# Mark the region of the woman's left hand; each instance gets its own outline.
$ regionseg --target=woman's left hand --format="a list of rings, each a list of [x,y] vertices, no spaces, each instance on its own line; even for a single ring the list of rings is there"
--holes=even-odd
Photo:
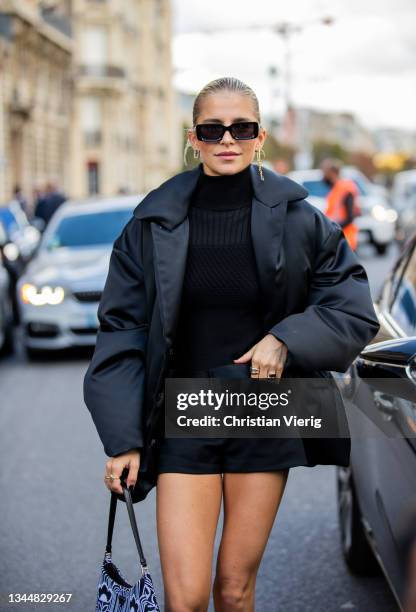
[[[276,378],[280,379],[284,368],[287,355],[287,346],[278,340],[271,334],[267,334],[263,339],[256,344],[239,358],[232,360],[236,363],[245,363],[251,360],[251,366],[259,369],[259,373],[252,373],[251,378],[268,378],[268,374],[275,374]]]

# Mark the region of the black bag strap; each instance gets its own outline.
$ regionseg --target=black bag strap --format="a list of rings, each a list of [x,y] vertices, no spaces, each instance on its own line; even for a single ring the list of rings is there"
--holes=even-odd
[[[124,481],[120,480],[131,526],[142,568],[147,568],[147,563],[143,551],[141,543],[133,505],[129,489]],[[108,527],[106,550],[106,554],[111,555],[112,549],[112,540],[115,520],[118,498],[116,493],[111,492],[110,508],[109,512]]]

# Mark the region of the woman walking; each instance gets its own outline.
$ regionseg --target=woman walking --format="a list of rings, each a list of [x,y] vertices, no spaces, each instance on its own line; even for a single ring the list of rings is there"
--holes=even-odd
[[[262,148],[267,134],[261,125],[258,101],[252,89],[238,79],[225,77],[211,82],[196,96],[187,144],[201,162],[194,170],[179,173],[149,193],[140,204],[114,244],[109,271],[98,312],[100,324],[95,351],[84,381],[84,396],[108,456],[104,480],[109,489],[121,494],[120,477],[125,469],[127,486],[135,486],[136,499],[142,499],[156,485],[158,538],[167,612],[206,611],[209,605],[214,541],[222,500],[224,505],[224,524],[212,589],[216,611],[253,611],[257,572],[283,495],[290,467],[301,465],[349,465],[350,439],[165,438],[163,434],[164,381],[167,376],[208,377],[223,366],[254,378],[279,378],[285,372],[310,373],[345,370],[379,329],[365,273],[337,225],[304,200],[308,193],[293,181],[262,167]]]

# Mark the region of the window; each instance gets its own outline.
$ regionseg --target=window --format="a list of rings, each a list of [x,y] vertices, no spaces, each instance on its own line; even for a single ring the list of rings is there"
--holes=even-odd
[[[87,162],[87,172],[88,190],[88,194],[91,195],[100,194],[99,175],[99,164],[93,161]]]
[[[305,189],[309,192],[310,196],[320,197],[321,198],[325,198],[328,194],[330,192],[331,188],[325,181],[321,180],[307,180],[302,182]]]
[[[107,64],[108,40],[107,32],[106,28],[98,26],[86,27],[82,33],[81,40],[81,64],[100,66]]]
[[[81,100],[80,106],[81,124],[83,131],[88,132],[99,131],[101,128],[102,122],[101,103],[101,99],[97,97],[86,97]]]
[[[86,146],[99,146],[101,142],[102,110],[101,99],[97,97],[86,97],[81,100],[80,109],[81,125],[84,136],[84,142]]]
[[[0,219],[9,235],[14,231],[19,229],[19,227],[15,217],[9,208],[5,207],[0,209]]]
[[[353,179],[353,181],[357,187],[359,195],[365,196],[368,195],[368,192],[363,182],[356,178]]]
[[[408,259],[408,255],[403,255],[398,258],[388,276],[382,286],[379,293],[378,301],[381,309],[384,311],[390,312],[392,305],[394,301],[399,282]]]
[[[65,247],[84,247],[104,244],[108,245],[113,243],[124,227],[132,215],[132,210],[128,208],[117,210],[113,210],[106,212],[88,213],[64,217],[58,225],[52,235],[48,237],[42,247],[49,249],[55,249]]]
[[[413,248],[412,254],[404,261],[408,263],[404,266],[404,271],[399,283],[394,291],[394,278],[392,283],[393,297],[393,303],[391,309],[392,316],[404,332],[408,335],[414,335],[416,332],[416,248]],[[398,272],[401,271],[399,266]]]

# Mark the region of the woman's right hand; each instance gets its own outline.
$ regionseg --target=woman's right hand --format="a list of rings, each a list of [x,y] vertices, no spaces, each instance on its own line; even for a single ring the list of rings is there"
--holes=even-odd
[[[137,448],[109,459],[106,464],[104,481],[108,489],[116,493],[122,494],[123,492],[120,482],[120,478],[124,469],[128,469],[128,475],[126,481],[127,487],[134,486],[137,480],[140,463],[140,452]],[[117,478],[113,480],[109,478],[111,475]]]

